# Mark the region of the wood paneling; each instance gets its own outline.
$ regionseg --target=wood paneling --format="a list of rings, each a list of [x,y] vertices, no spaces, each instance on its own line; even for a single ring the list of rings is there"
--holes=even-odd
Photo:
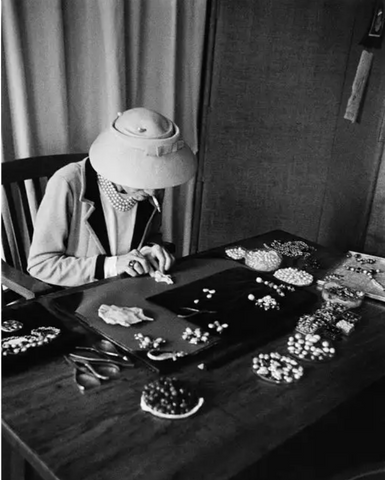
[[[218,4],[213,76],[203,164],[203,182],[202,209],[198,249],[202,250],[276,228],[331,245],[355,247],[360,242],[378,165],[372,156],[376,145],[374,129],[380,113],[374,114],[381,68],[376,55],[360,123],[352,125],[342,117],[362,47],[358,45],[370,19],[373,2],[352,1],[245,0],[241,2],[222,0]]]

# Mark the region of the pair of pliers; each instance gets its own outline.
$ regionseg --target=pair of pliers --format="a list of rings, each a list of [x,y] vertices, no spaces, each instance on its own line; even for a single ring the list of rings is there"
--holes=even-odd
[[[74,380],[81,393],[83,393],[87,390],[100,386],[102,381],[106,381],[118,377],[120,373],[120,369],[118,365],[111,363],[94,363],[84,360],[77,360],[71,357],[71,353],[70,355],[64,357],[67,363],[74,367]]]

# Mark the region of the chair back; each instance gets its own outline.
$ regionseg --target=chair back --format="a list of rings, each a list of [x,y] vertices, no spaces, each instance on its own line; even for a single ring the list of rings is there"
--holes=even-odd
[[[2,257],[7,264],[25,272],[27,267],[27,260],[32,237],[36,213],[43,197],[48,179],[59,169],[67,164],[79,161],[87,157],[83,152],[76,154],[69,154],[33,157],[16,160],[2,163],[2,175],[1,179],[2,189],[1,215],[2,241]]]

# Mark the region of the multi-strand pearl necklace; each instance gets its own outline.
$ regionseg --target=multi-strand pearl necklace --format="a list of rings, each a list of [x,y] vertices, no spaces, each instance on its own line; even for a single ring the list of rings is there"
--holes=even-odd
[[[115,209],[124,212],[128,211],[134,207],[138,201],[131,197],[126,199],[121,196],[113,183],[103,177],[98,173],[98,182],[103,193],[105,194],[109,201]]]

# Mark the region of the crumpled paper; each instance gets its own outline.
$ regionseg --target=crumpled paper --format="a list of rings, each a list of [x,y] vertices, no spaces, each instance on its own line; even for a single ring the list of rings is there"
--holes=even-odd
[[[154,319],[145,315],[142,308],[136,307],[120,307],[113,305],[108,305],[102,304],[98,310],[98,314],[106,323],[114,325],[120,325],[126,327],[130,327],[131,325],[139,323],[143,321],[153,321]]]

